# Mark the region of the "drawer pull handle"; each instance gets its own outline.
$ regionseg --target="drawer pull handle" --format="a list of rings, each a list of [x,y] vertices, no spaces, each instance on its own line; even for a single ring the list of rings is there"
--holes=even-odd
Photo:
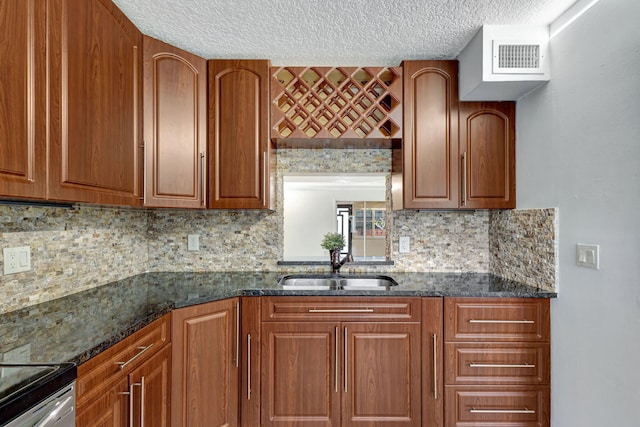
[[[537,366],[534,364],[489,364],[475,363],[471,363],[470,362],[469,367],[474,368],[534,368]]]
[[[488,324],[533,324],[536,322],[532,320],[525,320],[527,319],[521,320],[481,320],[471,319],[470,318],[469,323]]]
[[[140,351],[135,355],[131,358],[125,362],[116,362],[116,363],[122,371],[125,367],[136,360],[140,357],[151,348],[154,344],[153,343],[149,345],[145,347],[143,346],[137,348],[142,351]]]
[[[486,409],[482,410],[473,408],[469,410],[470,413],[485,414],[535,414],[536,412],[535,410],[531,410],[527,408],[521,409],[510,410],[504,409]]]
[[[311,313],[373,313],[374,309],[367,308],[365,309],[309,309],[308,312]]]

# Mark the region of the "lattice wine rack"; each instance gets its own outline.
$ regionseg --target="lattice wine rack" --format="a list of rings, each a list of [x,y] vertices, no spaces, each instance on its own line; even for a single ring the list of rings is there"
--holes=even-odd
[[[402,67],[366,67],[362,68],[348,67],[272,67],[271,98],[271,135],[272,139],[382,139],[387,140],[401,138],[402,112]]]

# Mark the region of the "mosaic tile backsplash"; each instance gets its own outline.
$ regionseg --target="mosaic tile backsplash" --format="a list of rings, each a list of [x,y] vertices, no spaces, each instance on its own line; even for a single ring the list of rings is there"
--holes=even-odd
[[[282,177],[284,173],[389,173],[391,169],[391,149],[282,149],[277,152],[276,186],[277,196],[276,211],[231,211],[147,210],[76,205],[71,208],[10,205],[0,205],[0,247],[31,246],[33,271],[8,276],[0,275],[0,313],[26,307],[147,271],[326,271],[327,267],[279,267],[276,262],[283,257]],[[557,211],[552,209],[521,211],[430,212],[420,211],[389,211],[390,251],[394,266],[345,266],[342,271],[469,272],[493,273],[546,289],[554,289],[556,282]],[[187,234],[200,234],[200,251],[187,251]],[[398,253],[399,236],[411,236],[411,253]],[[3,261],[0,251],[0,266]]]

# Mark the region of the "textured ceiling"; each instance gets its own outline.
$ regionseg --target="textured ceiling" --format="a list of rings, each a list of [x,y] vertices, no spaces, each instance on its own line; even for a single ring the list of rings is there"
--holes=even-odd
[[[113,0],[144,33],[206,58],[271,58],[273,65],[354,65],[387,66],[398,65],[404,59],[454,59],[482,24],[521,24],[548,25],[576,0],[178,0]]]

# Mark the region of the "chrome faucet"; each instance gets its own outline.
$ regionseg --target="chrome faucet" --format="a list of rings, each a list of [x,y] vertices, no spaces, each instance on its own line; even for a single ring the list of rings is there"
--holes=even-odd
[[[348,262],[352,262],[354,261],[352,256],[349,252],[341,261],[340,258],[340,250],[336,250],[332,252],[331,264],[332,268],[332,273],[335,274],[339,273],[340,268],[346,263]]]

